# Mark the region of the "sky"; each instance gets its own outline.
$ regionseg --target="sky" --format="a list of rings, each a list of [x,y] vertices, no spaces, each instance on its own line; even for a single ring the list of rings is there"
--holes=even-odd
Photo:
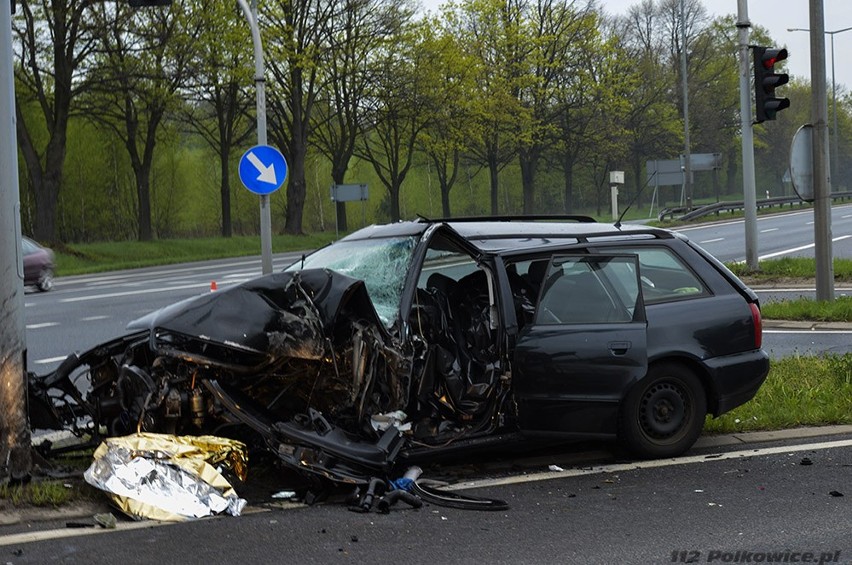
[[[752,25],[759,25],[767,29],[770,35],[777,44],[771,47],[787,47],[789,54],[786,67],[788,74],[810,79],[810,42],[809,33],[800,31],[788,32],[787,28],[809,28],[809,0],[747,0],[748,17]],[[852,52],[852,30],[834,35],[835,77],[838,88],[843,84],[848,91],[852,84],[852,66],[844,55]],[[852,0],[823,0],[826,32],[852,27]],[[737,13],[738,0],[701,0],[711,17]],[[599,5],[609,14],[623,14],[640,0],[598,0]],[[831,67],[831,36],[826,35],[826,76],[830,90],[832,74]],[[421,0],[422,5],[429,10],[435,10],[442,2],[438,0]]]

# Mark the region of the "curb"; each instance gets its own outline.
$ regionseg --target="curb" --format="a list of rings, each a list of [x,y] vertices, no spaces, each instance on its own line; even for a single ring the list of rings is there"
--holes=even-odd
[[[807,427],[777,430],[748,432],[719,435],[702,435],[691,449],[702,448],[710,448],[744,444],[795,439],[803,439],[828,435],[852,435],[852,425],[834,425],[830,426]]]
[[[807,330],[814,331],[818,330],[827,331],[852,331],[852,323],[846,322],[831,322],[809,321],[800,321],[767,319],[763,318],[762,323],[764,329],[778,329],[801,330]]]

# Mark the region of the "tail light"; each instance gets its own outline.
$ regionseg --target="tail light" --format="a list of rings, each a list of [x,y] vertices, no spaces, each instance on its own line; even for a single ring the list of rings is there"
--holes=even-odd
[[[762,319],[759,307],[756,303],[749,303],[752,315],[752,319],[754,334],[754,340],[755,348],[758,349],[762,347]]]

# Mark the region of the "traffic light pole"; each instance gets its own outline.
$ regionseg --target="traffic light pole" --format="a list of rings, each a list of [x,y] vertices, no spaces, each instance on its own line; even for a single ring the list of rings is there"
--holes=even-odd
[[[829,172],[828,135],[828,117],[826,83],[825,60],[824,13],[823,0],[809,0],[812,104],[811,109],[811,122],[813,126],[813,177],[814,199],[814,228],[816,271],[816,297],[818,301],[834,301],[834,274],[832,256],[830,179]]]
[[[753,125],[751,106],[749,32],[750,24],[747,11],[747,0],[738,0],[738,11],[737,24],[739,39],[740,73],[740,84],[742,164],[745,221],[745,241],[746,263],[750,272],[759,270],[758,252],[755,173],[753,139]]]

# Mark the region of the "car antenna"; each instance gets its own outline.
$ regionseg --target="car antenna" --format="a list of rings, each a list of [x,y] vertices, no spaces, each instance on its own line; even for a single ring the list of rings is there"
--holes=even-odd
[[[658,170],[654,170],[654,171],[648,178],[645,183],[637,192],[626,207],[624,209],[618,218],[614,225],[616,229],[620,229],[623,219],[627,212],[636,201],[641,194],[648,185],[652,179],[656,176]]]
[[[306,255],[304,252],[301,256],[301,261],[300,270],[303,270],[304,268],[304,264],[306,256]]]

